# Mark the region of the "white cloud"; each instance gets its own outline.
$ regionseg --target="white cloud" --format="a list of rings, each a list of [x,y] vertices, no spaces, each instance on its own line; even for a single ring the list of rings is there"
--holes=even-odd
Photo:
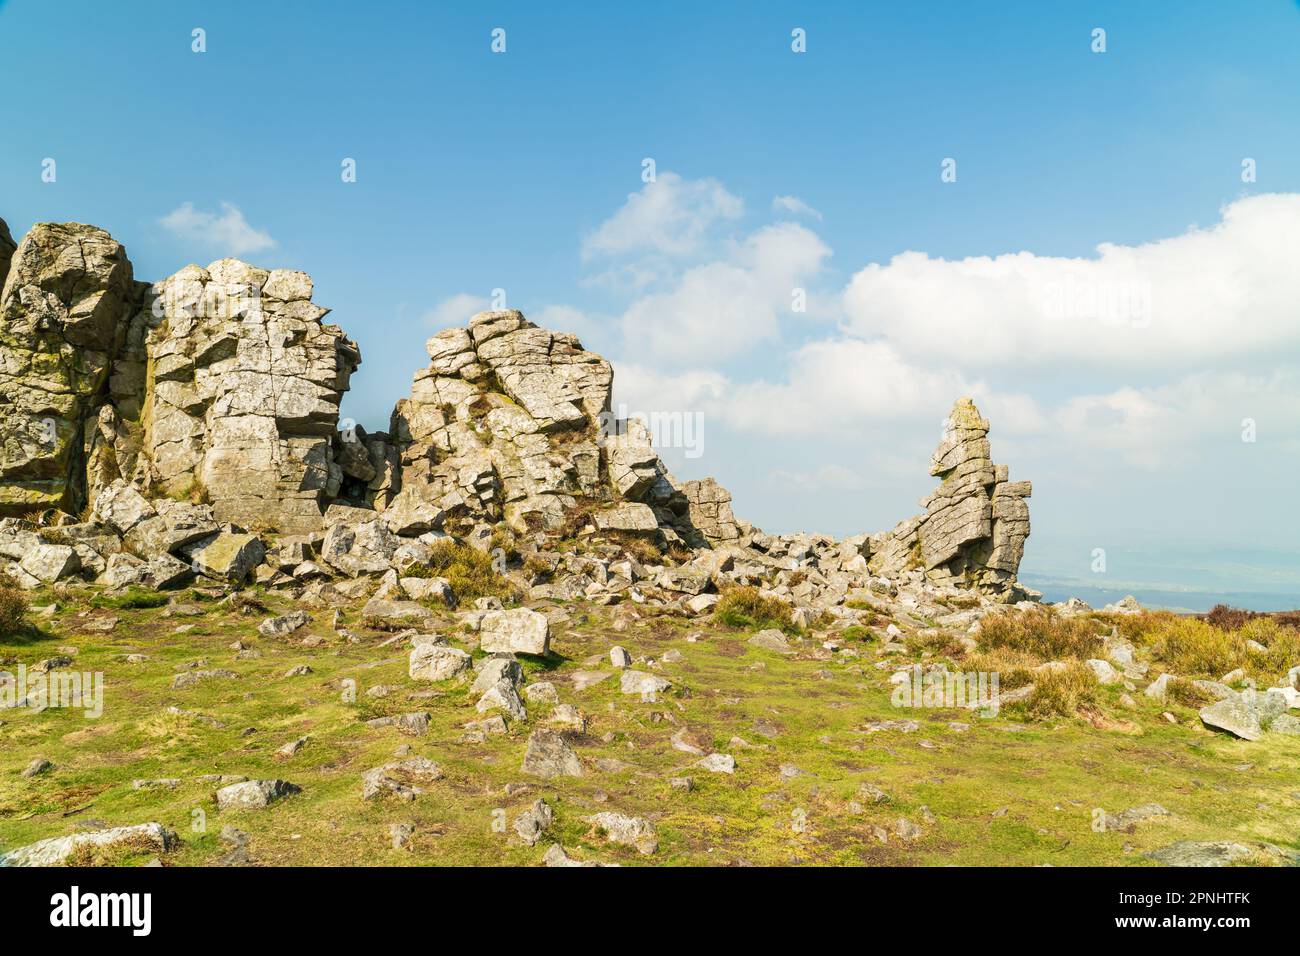
[[[424,315],[424,322],[438,330],[454,327],[465,327],[470,317],[479,312],[487,310],[490,305],[488,298],[467,293],[458,293],[442,300]]]
[[[822,213],[797,197],[793,196],[776,196],[772,202],[772,208],[775,213],[786,213],[813,218],[819,221],[823,219]]]
[[[736,385],[731,393],[725,418],[736,427],[771,434],[817,433],[845,437],[862,434],[864,426],[932,423],[935,435],[954,398],[973,392],[972,384],[954,371],[925,369],[909,364],[888,344],[837,339],[816,341],[803,346],[791,355],[783,379],[778,382],[755,381]]]
[[[668,289],[643,296],[627,308],[621,321],[626,339],[639,351],[673,363],[695,360],[702,354],[720,362],[778,337],[782,316],[793,316],[794,292],[816,277],[831,251],[814,233],[797,224],[785,223],[764,227],[728,247],[724,258],[688,268]]]
[[[1279,369],[1261,374],[1216,371],[1195,373],[1166,385],[1141,387],[1127,386],[1105,393],[1076,395],[1065,400],[1054,414],[1054,423],[1070,455],[1085,460],[1107,462],[1118,456],[1129,464],[1147,470],[1177,469],[1197,460],[1219,459],[1243,449],[1243,425],[1248,418],[1254,425],[1257,466],[1266,464],[1273,453],[1296,454],[1300,447],[1295,425],[1296,409],[1300,407],[1300,372]]]
[[[221,202],[221,213],[196,209],[192,202],[186,202],[159,220],[160,224],[178,238],[227,255],[236,256],[268,250],[277,244],[267,232],[253,228],[246,220],[242,212],[231,203]]]
[[[557,332],[566,332],[576,334],[582,340],[598,331],[595,322],[584,312],[571,306],[560,304],[544,306],[537,310],[528,312],[529,320],[544,328]]]
[[[915,435],[919,429],[938,442],[943,421],[956,397],[972,395],[986,415],[996,415],[998,430],[1010,433],[1034,433],[1046,427],[1049,421],[1030,395],[1000,393],[953,370],[927,369],[910,363],[889,345],[848,339],[812,341],[790,354],[781,379],[738,381],[710,368],[667,373],[642,364],[618,364],[616,388],[647,408],[675,408],[704,412],[710,420],[722,422],[736,430],[767,435],[820,435],[844,439],[879,438],[893,429]]]
[[[1131,246],[1102,243],[1095,259],[1046,257],[1027,252],[949,261],[910,251],[894,257],[887,265],[871,264],[854,276],[845,292],[846,332],[866,339],[885,338],[907,356],[922,357],[928,363],[964,368],[1017,367],[1024,376],[1049,374],[1062,367],[1174,370],[1210,360],[1233,360],[1300,352],[1300,323],[1296,323],[1296,303],[1300,301],[1300,269],[1295,268],[1295,249],[1300,247],[1300,194],[1270,194],[1238,200],[1222,209],[1222,221],[1208,228],[1193,227],[1177,237]]]
[[[803,492],[830,490],[836,491],[859,490],[867,486],[861,473],[840,465],[830,464],[809,472],[777,469],[769,473],[769,478],[775,484]]]
[[[994,461],[1010,465],[1012,478],[1034,480],[1035,548],[1051,548],[1050,536],[1087,528],[1087,541],[1121,540],[1137,532],[1157,544],[1190,531],[1223,542],[1296,525],[1275,507],[1300,465],[1300,311],[1300,272],[1291,260],[1300,244],[1300,195],[1266,195],[1229,204],[1217,224],[1135,246],[1102,243],[1092,258],[1062,258],[1023,253],[948,261],[913,251],[862,269],[817,317],[841,320],[835,333],[790,321],[790,287],[820,282],[830,251],[813,230],[793,221],[795,197],[777,197],[774,224],[703,242],[692,255],[627,260],[644,279],[620,318],[627,361],[616,361],[615,400],[637,410],[700,412],[718,458],[681,464],[682,478],[711,473],[737,493],[736,512],[772,529],[821,524],[840,533],[882,528],[915,511],[915,501],[934,488],[926,466],[953,400],[969,394],[990,422]],[[1253,419],[1257,442],[1242,442],[1243,419]]]
[[[691,370],[675,373],[666,373],[635,362],[619,362],[615,366],[614,397],[615,407],[624,406],[634,411],[699,411],[718,407],[725,399],[732,385],[724,374],[711,370]]]
[[[640,192],[629,194],[625,204],[584,239],[581,250],[584,259],[638,255],[653,255],[679,257],[698,253],[712,229],[719,224],[738,219],[744,211],[743,202],[714,179],[686,180],[676,173],[665,171],[653,182],[646,183]]]

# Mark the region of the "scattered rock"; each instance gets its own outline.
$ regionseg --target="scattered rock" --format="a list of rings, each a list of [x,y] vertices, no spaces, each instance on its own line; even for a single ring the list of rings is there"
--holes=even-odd
[[[424,787],[442,778],[443,774],[439,765],[423,757],[413,757],[402,761],[390,763],[367,771],[362,775],[363,789],[363,799],[369,800],[390,793],[407,800],[412,800],[419,794],[424,792]]]
[[[283,637],[292,633],[309,623],[313,619],[304,611],[296,610],[286,614],[263,621],[258,628],[259,633],[266,637]]]
[[[549,682],[538,682],[524,687],[524,696],[529,702],[540,703],[558,703],[558,693],[554,685]]]
[[[1202,842],[1185,840],[1176,842],[1166,847],[1148,853],[1147,857],[1169,866],[1186,867],[1216,867],[1227,866],[1246,859],[1252,855],[1251,848],[1238,843],[1228,842]]]
[[[664,678],[644,672],[631,670],[627,670],[622,673],[620,680],[620,686],[622,694],[633,694],[645,697],[652,697],[667,690],[671,687],[671,682]]]
[[[595,862],[580,861],[570,858],[559,844],[553,844],[544,855],[543,860],[544,865],[549,868],[564,867],[597,867],[603,865]]]
[[[533,846],[538,842],[547,828],[551,825],[553,818],[553,811],[543,800],[539,799],[534,802],[530,808],[517,816],[513,823],[513,828],[521,840],[528,846]]]
[[[281,757],[290,758],[297,755],[310,739],[307,735],[296,739],[284,745],[277,750],[276,754]]]
[[[480,648],[487,653],[521,653],[543,656],[549,651],[550,623],[545,616],[526,607],[508,610],[488,611],[483,615],[480,625]]]
[[[120,846],[140,847],[147,846],[165,854],[177,844],[176,834],[155,822],[131,826],[126,826],[47,839],[15,850],[0,858],[0,864],[11,866],[53,866],[61,864],[84,848],[111,850]]]
[[[758,632],[749,639],[748,643],[752,646],[781,653],[792,653],[789,642],[784,633],[776,629],[767,629]]]
[[[194,686],[205,681],[219,679],[236,679],[240,676],[232,670],[218,668],[211,669],[192,670],[179,674],[174,677],[171,685],[172,689],[183,689]]]
[[[433,682],[447,680],[469,671],[472,665],[472,659],[469,654],[459,649],[430,643],[420,643],[410,652],[408,674],[412,680]]]
[[[301,791],[300,787],[282,780],[261,780],[238,783],[224,787],[217,791],[216,798],[219,809],[224,811],[261,809],[282,798]]]
[[[580,671],[572,673],[572,680],[575,691],[581,692],[589,688],[611,676],[610,672],[588,671]]]
[[[1129,809],[1117,814],[1104,814],[1104,826],[1107,831],[1122,831],[1131,832],[1137,823],[1170,815],[1169,811],[1159,804],[1152,803]]]
[[[372,598],[362,607],[361,617],[363,624],[381,630],[400,630],[408,628],[428,630],[436,623],[435,613],[417,602]]]
[[[583,771],[581,763],[577,755],[565,739],[555,731],[539,729],[533,732],[528,739],[526,752],[522,767],[524,772],[547,779],[563,776],[583,776]]]
[[[640,817],[633,817],[614,812],[606,811],[588,817],[584,820],[604,834],[607,840],[616,844],[633,846],[643,855],[653,854],[658,849],[658,837],[654,825],[647,819]]]
[[[713,773],[734,774],[736,764],[734,758],[729,754],[713,753],[697,762],[696,766]]]
[[[405,822],[390,824],[389,832],[392,849],[396,850],[409,849],[416,830],[414,823]]]

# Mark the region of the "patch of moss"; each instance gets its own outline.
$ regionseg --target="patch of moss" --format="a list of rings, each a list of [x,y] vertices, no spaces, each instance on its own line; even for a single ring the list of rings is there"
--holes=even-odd
[[[117,609],[119,610],[157,608],[169,603],[169,596],[164,593],[143,588],[133,586],[118,594],[103,594],[93,597],[90,602],[93,607]]]

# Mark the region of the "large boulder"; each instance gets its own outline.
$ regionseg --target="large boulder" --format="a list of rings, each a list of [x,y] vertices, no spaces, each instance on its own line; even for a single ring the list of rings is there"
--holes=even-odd
[[[182,549],[195,572],[206,576],[238,582],[244,582],[265,557],[265,546],[256,535],[223,531],[202,539]]]
[[[245,781],[229,785],[216,791],[216,800],[219,810],[228,811],[263,809],[279,799],[300,792],[301,788],[291,783],[279,779],[271,780]]]
[[[542,614],[527,608],[491,611],[483,615],[480,625],[480,648],[486,653],[521,653],[544,656],[549,650],[550,627],[548,619]]]
[[[125,535],[123,542],[125,549],[138,556],[148,558],[156,555],[174,553],[193,543],[209,538],[220,531],[210,506],[162,499],[156,503],[157,514],[136,523]]]
[[[469,654],[459,649],[433,643],[420,643],[410,652],[408,671],[411,680],[428,681],[440,681],[450,679],[471,669],[472,659]]]
[[[412,601],[392,600],[377,597],[371,599],[363,606],[361,616],[362,622],[368,626],[383,630],[400,630],[406,628],[428,629],[435,623],[435,614],[423,605]]]
[[[322,562],[347,575],[382,574],[390,568],[401,542],[378,514],[355,509],[339,515],[328,527],[321,548],[320,558]],[[326,519],[331,519],[335,513],[332,507]]]
[[[1263,732],[1259,713],[1250,707],[1239,696],[1232,696],[1201,709],[1199,713],[1200,718],[1207,726],[1217,730],[1223,730],[1245,740],[1259,740]]]
[[[658,521],[653,510],[648,505],[632,502],[626,502],[605,510],[597,512],[594,516],[594,523],[600,531],[617,531],[635,533],[654,532],[658,530]]]
[[[96,520],[112,528],[117,534],[125,536],[137,525],[146,520],[158,516],[154,507],[131,483],[119,478],[100,491],[94,503],[93,515]]]
[[[62,578],[73,574],[80,569],[80,560],[76,551],[68,545],[43,544],[35,547],[24,556],[19,565],[22,571],[44,584],[51,584]]]
[[[540,729],[533,732],[528,739],[522,770],[526,773],[546,779],[567,776],[579,777],[583,775],[583,768],[578,756],[562,735],[550,730]]]

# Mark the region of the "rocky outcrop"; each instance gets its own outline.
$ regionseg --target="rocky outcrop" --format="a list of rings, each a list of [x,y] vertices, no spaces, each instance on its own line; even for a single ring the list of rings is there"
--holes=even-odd
[[[517,533],[558,530],[576,509],[588,510],[597,530],[661,534],[666,541],[703,545],[709,537],[692,523],[697,514],[719,541],[739,538],[726,493],[715,485],[699,488],[694,506],[665,468],[642,421],[614,420],[609,407],[614,372],[606,360],[584,349],[576,336],[540,329],[515,310],[481,312],[470,319],[467,328],[444,329],[426,343],[432,364],[416,375],[411,397],[397,402],[386,443],[374,443],[358,477],[373,473],[366,500],[386,512],[409,501],[433,505],[449,528],[504,522]]]
[[[13,253],[0,302],[0,413],[6,424],[0,452],[0,514],[20,514],[50,506],[77,513],[111,483],[124,478],[149,495],[210,501],[216,520],[293,531],[319,530],[323,507],[336,496],[344,473],[336,461],[338,404],[361,357],[339,328],[321,323],[328,311],[312,303],[312,282],[303,272],[261,270],[229,258],[203,269],[193,264],[151,288],[135,282],[123,247],[102,230],[82,224],[36,224]],[[0,249],[10,248],[6,229]]]
[[[337,496],[344,476],[335,454],[339,403],[360,360],[359,350],[338,327],[321,323],[329,311],[312,302],[313,281],[303,272],[258,269],[237,260],[223,259],[206,268],[191,265],[155,286],[150,311],[136,318],[143,322],[142,349],[121,360],[114,375],[135,388],[122,396],[131,404],[124,417],[130,418],[138,394],[141,447],[134,477],[145,487],[170,497],[201,497],[211,503],[216,520],[292,533],[320,530],[323,508]]]
[[[466,329],[449,329],[435,335],[426,345],[432,364],[416,375],[411,398],[398,402],[390,429],[400,465],[400,491],[436,505],[447,517],[491,522],[503,519],[518,532],[558,527],[579,498],[597,498],[601,491],[600,451],[594,424],[609,407],[612,370],[608,362],[583,349],[575,336],[540,329],[516,311],[495,311],[474,315]],[[377,473],[386,460],[372,462]]]
[[[108,585],[178,586],[194,577],[298,589],[327,603],[343,588],[371,597],[369,617],[396,626],[428,616],[422,601],[459,599],[447,580],[429,573],[437,549],[450,537],[499,556],[514,536],[509,558],[518,589],[534,596],[617,602],[652,595],[691,614],[707,613],[725,583],[753,584],[793,604],[802,619],[900,581],[943,587],[974,587],[1005,599],[1016,594],[1015,577],[1029,531],[1027,482],[1013,483],[990,459],[988,424],[968,398],[956,403],[930,467],[941,485],[921,503],[925,511],[884,534],[836,540],[820,535],[766,535],[734,516],[730,493],[711,478],[678,482],[658,457],[645,423],[611,415],[612,367],[572,335],[539,328],[514,309],[483,312],[427,341],[430,365],[416,374],[410,396],[397,402],[386,434],[339,426],[339,405],[361,358],[356,346],[313,300],[313,282],[304,272],[260,269],[235,259],[188,266],[152,287],[135,281],[123,248],[99,228],[77,224],[38,224],[16,247],[0,221],[0,428],[0,556],[19,583],[34,588],[74,574]],[[494,638],[491,618],[483,622],[486,643]]]
[[[738,543],[744,533],[731,508],[732,495],[712,478],[686,482],[682,487],[682,492],[688,504],[689,522],[711,546]]]
[[[939,584],[956,584],[996,592],[1007,592],[1014,583],[1030,528],[1028,507],[1025,501],[1031,494],[1030,482],[1010,482],[1006,466],[992,464],[988,436],[989,426],[969,397],[955,402],[931,462],[930,474],[941,479],[941,485],[921,502],[925,514],[906,520],[866,546],[871,570],[890,575],[911,567],[922,569],[929,580]]]
[[[0,299],[0,421],[4,421],[0,455],[0,514],[12,515],[53,506],[76,514],[86,504],[85,448],[88,424],[95,422],[114,359],[123,342],[124,319],[137,293],[124,248],[101,229],[80,224],[37,223],[11,254]],[[7,249],[12,245],[6,228],[0,247]]]

